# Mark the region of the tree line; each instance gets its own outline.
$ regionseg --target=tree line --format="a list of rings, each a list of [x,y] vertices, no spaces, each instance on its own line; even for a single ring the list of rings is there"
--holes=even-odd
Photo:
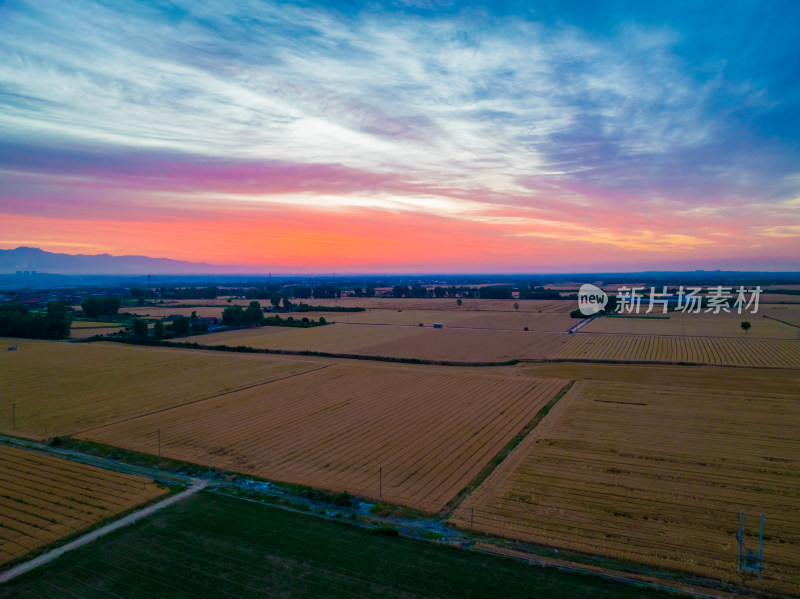
[[[0,305],[0,336],[40,339],[69,339],[72,319],[69,308],[61,302],[49,302],[45,313],[37,312],[33,313],[23,304],[17,303]]]

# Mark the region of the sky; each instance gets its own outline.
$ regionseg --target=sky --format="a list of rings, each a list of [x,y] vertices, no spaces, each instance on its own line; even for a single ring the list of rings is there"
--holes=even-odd
[[[603,272],[649,270],[800,270],[800,1],[557,2],[547,1],[465,3],[418,0],[387,2],[71,2],[0,0],[0,250],[26,245],[69,254],[133,254],[230,265],[251,272]]]

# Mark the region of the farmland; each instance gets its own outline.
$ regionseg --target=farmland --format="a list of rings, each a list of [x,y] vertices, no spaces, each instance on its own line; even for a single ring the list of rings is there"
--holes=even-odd
[[[633,335],[616,334],[584,333],[579,331],[553,353],[552,357],[559,359],[582,360],[607,360],[623,362],[638,361],[726,365],[756,367],[800,368],[800,341],[791,339],[719,338],[695,336]]]
[[[75,344],[28,340],[18,343],[18,351],[0,353],[4,387],[0,399],[0,432],[38,439],[73,433],[82,429],[253,386],[325,365],[325,363],[298,359],[268,358],[264,356],[242,356],[177,349],[127,346],[111,343]]]
[[[136,506],[164,494],[151,480],[131,475],[123,474],[11,447],[0,445],[0,566]]]
[[[527,596],[534,587],[539,599],[583,596],[597,599],[662,597],[667,595],[601,581],[594,578],[531,567],[526,564],[414,541],[376,535],[367,531],[222,496],[201,494],[67,555],[54,563],[0,586],[0,597],[33,598],[64,597],[68,592],[74,597],[158,597],[193,598],[207,596],[245,598],[300,597],[435,597],[472,598],[496,596],[500,588],[504,596]]]
[[[421,324],[429,328],[436,322],[448,327],[480,329],[522,331],[526,326],[532,331],[558,332],[566,331],[577,323],[565,312],[517,312],[480,310],[476,311],[450,310],[387,310],[372,309],[362,312],[329,313],[323,312],[300,313],[317,319],[321,315],[327,319],[342,323],[417,326]]]
[[[737,529],[740,509],[747,512],[746,546],[757,545],[757,514],[766,513],[766,566],[763,581],[753,580],[749,583],[762,590],[797,594],[800,590],[800,565],[796,559],[800,545],[800,470],[797,460],[800,450],[795,428],[800,418],[800,405],[795,394],[775,394],[687,389],[585,381],[576,383],[549,415],[456,511],[453,521],[468,527],[470,508],[474,509],[475,527],[485,532],[732,581],[737,579]]]
[[[520,372],[527,376],[542,378],[557,378],[573,380],[603,381],[665,387],[688,388],[693,390],[744,391],[756,393],[781,394],[796,394],[800,386],[800,369],[786,369],[778,371],[771,369],[756,369],[740,367],[702,366],[685,367],[676,365],[591,363],[551,362],[547,363],[528,364],[518,367]]]
[[[305,350],[337,353],[467,362],[503,361],[515,358],[545,358],[569,340],[565,333],[460,329],[452,328],[434,329],[430,327],[369,325],[338,322],[334,325],[312,328],[290,328],[266,327],[229,331],[187,338],[205,346],[223,345],[301,351]]]
[[[580,330],[584,332],[615,333],[641,335],[697,336],[714,337],[777,339],[798,339],[798,329],[794,327],[764,316],[769,316],[789,321],[793,318],[800,319],[800,309],[781,309],[777,307],[763,307],[757,315],[730,313],[715,314],[670,312],[666,315],[653,313],[658,318],[649,318],[642,316],[596,318]],[[752,323],[752,328],[746,332],[739,326],[744,319]]]
[[[164,456],[220,468],[281,481],[379,497],[379,469],[382,469],[382,495],[387,500],[431,512],[438,511],[471,481],[565,384],[564,380],[541,380],[511,375],[480,374],[466,369],[403,367],[388,365],[337,364],[300,375],[84,432],[79,437],[149,453],[156,453],[158,429]]]

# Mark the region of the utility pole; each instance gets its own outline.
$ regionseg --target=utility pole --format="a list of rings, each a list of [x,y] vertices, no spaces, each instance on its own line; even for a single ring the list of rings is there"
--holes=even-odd
[[[474,507],[471,507],[470,526],[470,540],[474,542],[474,535],[473,531],[474,525]]]

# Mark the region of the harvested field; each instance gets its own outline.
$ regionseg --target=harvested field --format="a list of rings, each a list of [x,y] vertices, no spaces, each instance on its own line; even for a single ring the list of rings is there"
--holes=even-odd
[[[96,328],[82,327],[77,329],[73,328],[70,333],[70,339],[87,339],[97,335],[104,336],[114,333],[117,333],[121,330],[125,329],[125,324],[120,324],[113,327],[100,327]]]
[[[160,428],[163,455],[206,465],[210,457],[212,466],[271,479],[379,498],[378,472],[383,469],[383,499],[432,512],[440,510],[509,442],[564,385],[564,380],[538,380],[512,375],[476,374],[466,369],[339,364],[295,377],[84,432],[79,437],[154,454]]]
[[[0,444],[0,567],[37,549],[46,546],[166,493],[165,489],[159,489],[152,480],[102,469]]]
[[[0,395],[0,432],[37,439],[73,433],[83,429],[247,387],[323,366],[324,363],[307,360],[165,348],[130,346],[107,342],[86,344],[24,340],[16,352],[0,352],[0,368],[3,374],[3,389]]]
[[[798,329],[769,318],[763,318],[763,314],[768,313],[772,316],[773,310],[766,311],[760,310],[758,314],[715,314],[670,312],[666,315],[653,313],[657,318],[649,318],[644,315],[627,317],[606,317],[596,318],[582,328],[581,332],[614,333],[641,335],[694,336],[743,338],[798,339]],[[749,321],[753,327],[746,333],[740,326],[743,320]]]
[[[800,304],[800,296],[796,295],[769,293],[762,293],[760,297],[761,304]]]
[[[144,318],[161,319],[169,319],[169,317],[174,315],[191,316],[192,312],[196,312],[197,316],[202,318],[209,317],[221,318],[223,311],[227,304],[216,306],[204,306],[184,308],[182,307],[156,307],[152,306],[134,307],[124,310]]]
[[[369,325],[338,322],[333,325],[311,328],[263,327],[230,331],[180,339],[175,341],[191,341],[208,346],[221,345],[301,351],[305,350],[336,353],[446,361],[474,362],[503,361],[516,358],[545,358],[569,341],[569,336],[563,333],[479,330],[450,328],[434,329],[429,327]]]
[[[361,307],[369,309],[410,310],[460,311],[464,312],[479,311],[494,311],[515,312],[514,306],[515,302],[519,304],[519,312],[564,312],[568,313],[576,307],[574,301],[544,300],[529,300],[511,299],[503,300],[481,299],[462,299],[462,305],[458,306],[456,298],[400,298],[382,297],[364,298],[346,297],[338,299],[309,299],[301,301],[313,305],[349,307]],[[262,301],[262,307],[266,303]]]
[[[424,329],[416,335],[395,343],[383,342],[362,348],[363,352],[369,355],[376,355],[402,357],[419,357],[434,360],[451,360],[467,362],[476,361],[498,361],[523,358],[535,359],[548,357],[569,341],[569,336],[563,333],[453,329],[444,328],[440,330]]]
[[[747,391],[756,393],[785,394],[797,394],[800,387],[800,369],[787,369],[777,372],[771,369],[759,369],[713,366],[684,366],[649,364],[622,364],[551,362],[549,363],[526,364],[516,367],[523,374],[537,378],[561,378],[567,380],[586,380],[628,383],[685,388],[738,391]]]
[[[571,336],[569,342],[558,349],[553,355],[556,359],[630,361],[643,361],[765,367],[800,368],[800,341],[750,338],[725,338],[585,333],[581,331]]]
[[[578,322],[565,313],[544,312],[540,313],[532,312],[463,311],[419,310],[384,310],[370,309],[364,312],[346,313],[333,313],[317,312],[294,314],[295,319],[301,314],[315,319],[323,315],[327,320],[340,323],[398,325],[403,326],[417,326],[421,323],[426,327],[432,327],[434,323],[440,323],[447,327],[453,327],[498,330],[509,330],[522,331],[526,326],[531,331],[561,332],[566,331]]]
[[[757,548],[758,514],[765,513],[765,579],[748,578],[748,584],[765,591],[798,594],[800,590],[800,446],[795,427],[800,418],[800,403],[795,395],[698,390],[581,381],[577,383],[540,424],[466,501],[456,512],[452,521],[466,528],[473,508],[476,528],[487,533],[674,569],[727,581],[737,581],[737,532],[740,509],[746,512],[746,548]]]
[[[800,306],[788,305],[772,305],[763,310],[763,316],[768,319],[776,319],[784,323],[788,323],[796,327],[800,327]]]

